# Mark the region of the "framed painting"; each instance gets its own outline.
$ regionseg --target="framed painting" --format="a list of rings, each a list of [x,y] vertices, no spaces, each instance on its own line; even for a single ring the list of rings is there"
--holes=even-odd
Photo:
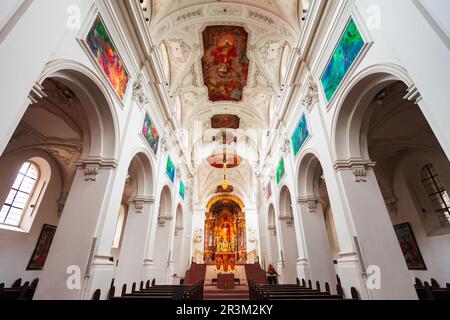
[[[166,168],[166,173],[171,181],[173,184],[175,180],[175,167],[170,157],[171,156],[168,156]]]
[[[294,153],[294,157],[296,157],[306,141],[309,136],[309,132],[306,117],[306,115],[303,115],[292,137],[292,142]]]
[[[184,181],[180,181],[180,188],[179,192],[180,196],[182,199],[183,200],[185,200],[185,186],[183,182]]]
[[[160,136],[154,124],[154,123],[148,114],[146,114],[143,126],[142,133],[146,141],[156,156],[158,149]]]
[[[409,270],[427,270],[426,266],[420,251],[411,227],[409,223],[405,223],[403,224],[395,225],[394,228],[402,251]]]
[[[56,232],[57,227],[45,224],[42,229],[38,241],[31,258],[29,262],[26,270],[43,270],[53,239]]]
[[[276,177],[277,183],[278,184],[280,183],[282,178],[284,177],[285,173],[285,168],[284,159],[282,158],[279,163],[278,168],[276,173]]]
[[[234,129],[239,129],[240,125],[240,119],[238,116],[232,115],[214,115],[211,119],[211,127],[214,129],[221,129],[225,128]]]
[[[96,62],[102,72],[119,98],[122,103],[125,97],[130,78],[130,77],[123,60],[120,55],[100,15],[97,15],[83,42],[86,45],[91,56]]]
[[[365,42],[354,20],[352,18],[348,24],[326,68],[321,80],[325,95],[328,102],[331,100],[338,89],[347,73],[363,49],[365,44]]]
[[[213,102],[222,101],[240,102],[243,98],[243,89],[247,86],[249,67],[249,60],[247,57],[247,50],[248,34],[243,27],[235,26],[208,26],[203,33],[203,40],[204,54],[202,60],[203,79],[205,85],[208,89],[209,96],[209,100]]]

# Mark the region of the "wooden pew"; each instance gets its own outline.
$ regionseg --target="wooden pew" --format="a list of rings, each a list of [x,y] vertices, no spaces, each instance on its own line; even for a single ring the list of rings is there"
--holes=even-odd
[[[11,288],[5,288],[4,285],[0,287],[0,300],[6,301],[7,300],[32,300],[35,291],[39,280],[38,277],[32,281],[31,285],[27,280],[22,286],[22,279],[17,279],[13,284]]]

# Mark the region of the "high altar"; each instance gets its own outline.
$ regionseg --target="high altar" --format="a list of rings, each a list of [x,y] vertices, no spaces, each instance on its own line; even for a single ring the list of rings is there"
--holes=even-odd
[[[246,263],[247,258],[246,229],[246,224],[245,215],[243,212],[243,203],[237,198],[230,195],[221,195],[212,200],[208,206],[208,212],[206,213],[205,228],[205,255],[204,259],[206,263],[215,263],[218,270],[225,272],[235,269],[236,263]]]

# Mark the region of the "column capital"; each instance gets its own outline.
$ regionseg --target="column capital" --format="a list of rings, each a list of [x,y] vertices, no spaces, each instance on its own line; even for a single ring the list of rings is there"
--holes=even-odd
[[[272,233],[275,237],[277,234],[276,227],[274,226],[269,226],[268,229],[271,233],[272,231]]]
[[[291,227],[293,226],[294,218],[291,216],[280,216],[279,219],[281,222],[285,222],[285,223],[287,227]]]
[[[174,218],[169,214],[165,214],[163,213],[158,216],[158,223],[160,227],[165,227],[166,222],[170,221]]]
[[[353,174],[355,178],[355,182],[366,182],[367,171],[371,170],[376,166],[376,162],[370,160],[356,159],[349,159],[347,160],[339,160],[335,162],[334,167],[337,172],[344,170],[352,170]]]
[[[305,204],[309,207],[308,208],[309,213],[315,213],[317,209],[317,205],[322,202],[322,199],[320,197],[314,196],[306,196],[302,197],[298,197],[297,199],[297,203],[300,204]]]
[[[115,159],[104,158],[100,157],[91,157],[87,159],[81,159],[75,162],[75,166],[79,169],[84,170],[85,181],[91,181],[95,182],[100,169],[114,169],[117,167],[117,163]]]
[[[131,197],[128,201],[129,204],[134,204],[136,212],[137,213],[143,213],[143,209],[145,204],[153,204],[155,201],[154,197],[146,196],[138,196],[134,197]]]

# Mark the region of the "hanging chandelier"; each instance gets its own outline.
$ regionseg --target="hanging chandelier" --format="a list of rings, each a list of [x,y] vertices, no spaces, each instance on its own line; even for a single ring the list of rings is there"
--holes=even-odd
[[[225,161],[223,167],[224,172],[224,176],[221,186],[222,184],[223,189],[226,190],[227,190],[227,189],[229,185],[226,175],[227,164]]]

